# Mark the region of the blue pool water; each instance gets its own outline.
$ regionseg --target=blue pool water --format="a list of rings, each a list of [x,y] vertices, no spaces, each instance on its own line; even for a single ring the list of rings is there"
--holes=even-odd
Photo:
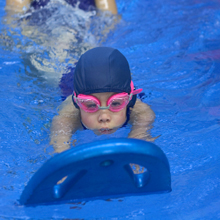
[[[123,17],[112,30],[114,17],[107,19],[105,15],[95,16],[92,11],[87,13],[64,6],[59,7],[59,11],[47,20],[47,24],[41,24],[39,14],[36,15],[39,25],[28,23],[28,30],[26,20],[14,17],[11,22],[4,11],[5,2],[0,0],[1,29],[0,36],[0,70],[1,76],[0,85],[0,131],[0,219],[135,219],[139,220],[146,219],[186,219],[195,220],[220,219],[220,213],[220,161],[220,97],[220,0],[156,0],[152,1],[144,0],[117,0],[119,12]],[[143,88],[146,94],[143,101],[151,105],[156,114],[154,126],[151,132],[153,136],[161,135],[155,142],[166,154],[170,163],[172,179],[172,193],[121,198],[105,201],[99,200],[85,203],[48,206],[41,206],[33,208],[20,206],[17,201],[29,179],[44,162],[51,157],[52,148],[49,144],[49,130],[52,117],[56,114],[56,109],[61,102],[61,92],[58,85],[59,80],[66,65],[74,63],[85,50],[98,45],[111,46],[119,49],[128,58],[136,85]],[[82,131],[72,136],[77,139],[77,145],[93,140],[109,138],[109,136],[95,137],[91,131]],[[130,128],[123,128],[110,137],[125,137]]]

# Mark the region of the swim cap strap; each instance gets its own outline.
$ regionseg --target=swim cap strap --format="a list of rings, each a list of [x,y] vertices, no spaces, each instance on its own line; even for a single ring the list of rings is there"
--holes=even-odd
[[[72,97],[72,101],[74,105],[78,110],[79,108],[79,107],[77,103],[75,102],[74,97],[74,93],[76,92],[73,92]]]
[[[127,108],[131,108],[129,107],[133,108],[136,102],[137,96],[138,95],[133,95],[131,100],[130,101],[127,106]]]

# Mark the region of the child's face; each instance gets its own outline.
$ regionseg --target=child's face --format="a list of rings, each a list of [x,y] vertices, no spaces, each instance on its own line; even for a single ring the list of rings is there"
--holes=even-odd
[[[96,112],[92,113],[86,112],[82,109],[80,109],[82,123],[89,129],[93,130],[95,134],[99,135],[104,134],[109,134],[113,133],[125,123],[126,119],[126,108],[127,110],[126,106],[125,108],[117,112],[113,112],[107,109],[103,110],[99,110]],[[117,93],[110,92],[106,92],[104,93],[96,93],[90,94],[93,96],[99,99],[102,107],[106,107],[107,100],[113,95]]]

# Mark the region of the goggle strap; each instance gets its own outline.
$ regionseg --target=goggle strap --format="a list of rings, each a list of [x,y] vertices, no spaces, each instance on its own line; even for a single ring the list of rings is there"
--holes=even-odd
[[[133,94],[134,93],[130,93],[128,103],[129,103],[132,98]]]
[[[141,92],[143,89],[138,89],[134,90],[134,85],[132,80],[130,85],[131,87],[131,92],[134,96],[135,95]]]
[[[133,95],[140,94],[138,93],[142,92],[143,89],[137,89],[133,91]]]
[[[78,104],[78,102],[75,91],[73,92],[73,96],[72,96],[74,101],[75,101],[76,104]]]

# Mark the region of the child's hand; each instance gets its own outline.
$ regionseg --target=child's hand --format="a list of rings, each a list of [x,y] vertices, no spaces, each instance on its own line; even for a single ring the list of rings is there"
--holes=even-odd
[[[69,142],[61,141],[59,138],[58,142],[54,142],[53,139],[51,139],[50,144],[51,145],[53,145],[54,151],[54,153],[60,153],[69,149],[70,149],[70,145],[71,143]],[[76,139],[75,139],[72,141],[72,145],[75,146]]]
[[[150,133],[149,134],[150,127],[146,127],[144,128],[140,126],[138,127],[137,125],[137,127],[132,129],[128,136],[128,138],[132,138],[139,139],[151,142],[155,141],[160,135],[156,137],[152,137]]]
[[[53,143],[53,145],[50,141],[50,144],[52,144],[54,149],[54,153],[60,153],[69,149],[70,149],[70,144],[68,143],[63,143],[65,142],[61,143]]]
[[[64,136],[56,135],[51,135],[51,138],[50,145],[53,145],[54,151],[55,153],[59,153],[69,149],[70,147],[70,143],[68,141],[69,137],[65,137],[65,134]]]

